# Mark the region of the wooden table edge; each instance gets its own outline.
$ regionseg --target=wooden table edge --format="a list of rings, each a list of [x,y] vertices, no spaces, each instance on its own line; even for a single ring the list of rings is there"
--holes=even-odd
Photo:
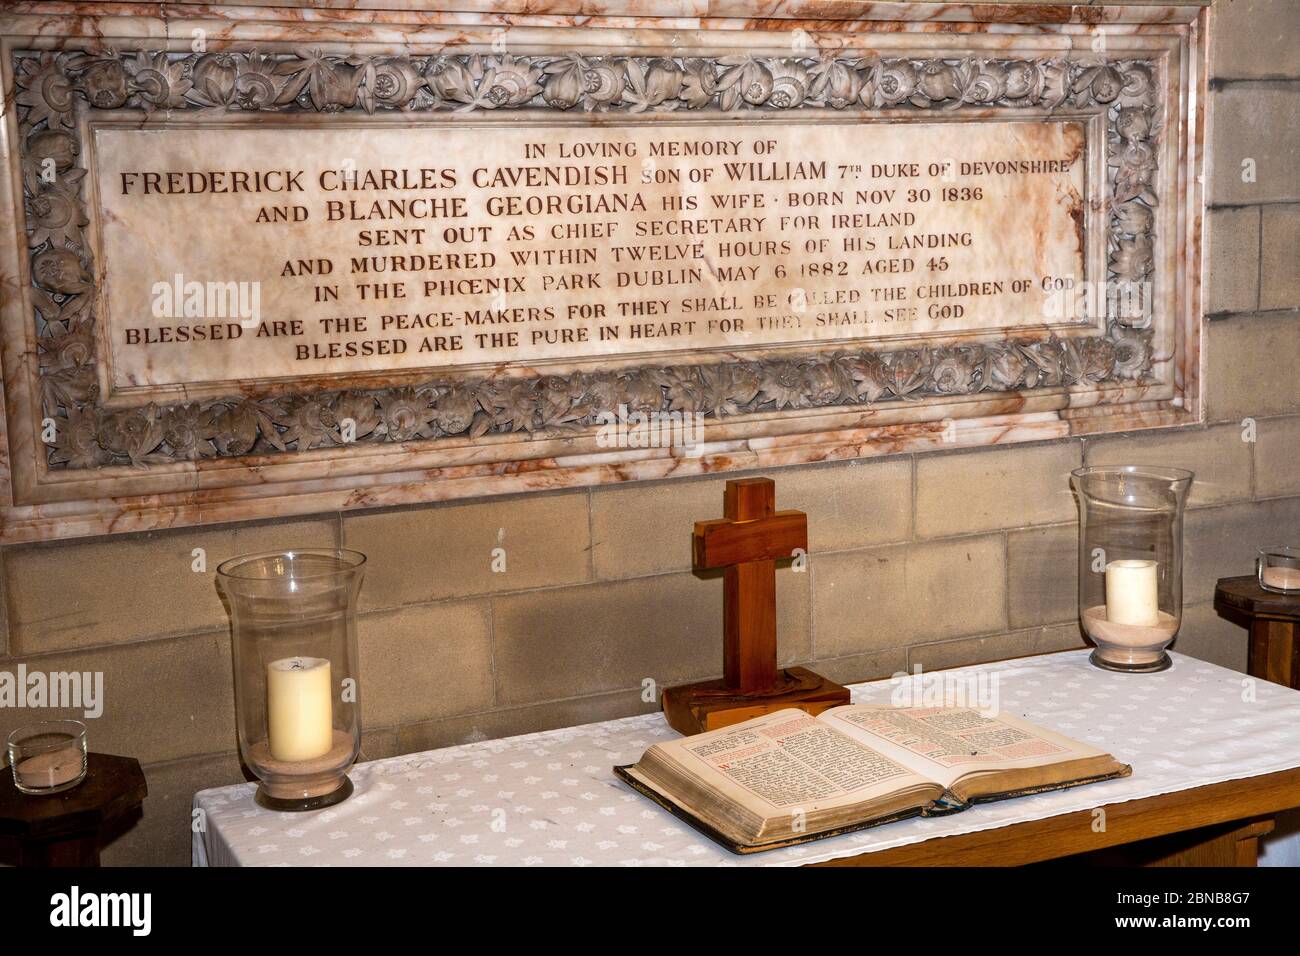
[[[933,838],[926,841],[809,864],[813,866],[1008,866],[1039,862],[1199,828],[1260,817],[1300,806],[1300,767],[1104,805],[1104,828],[1094,832],[1096,809],[1082,810],[965,834]]]

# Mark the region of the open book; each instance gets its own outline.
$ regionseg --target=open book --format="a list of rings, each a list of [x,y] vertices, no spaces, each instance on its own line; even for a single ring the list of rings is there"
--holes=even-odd
[[[832,708],[815,717],[790,708],[715,731],[652,745],[637,764],[615,769],[621,778],[737,853],[774,848],[912,816],[954,812],[975,803],[1084,784],[1129,774],[1131,769],[1104,752],[1006,714],[992,717],[970,708],[864,706],[849,705]]]

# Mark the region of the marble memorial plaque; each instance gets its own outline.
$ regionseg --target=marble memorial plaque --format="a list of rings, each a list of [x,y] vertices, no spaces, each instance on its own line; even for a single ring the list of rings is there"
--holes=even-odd
[[[614,359],[814,346],[1075,326],[1089,317],[1045,315],[1043,290],[1064,277],[1085,278],[1085,129],[1082,121],[884,124],[843,121],[601,125],[387,124],[374,121],[304,127],[290,123],[146,129],[130,120],[93,129],[95,187],[105,263],[102,316],[109,393],[157,396],[169,387],[222,386],[244,380],[519,363],[536,366]],[[222,169],[214,168],[210,143],[220,135]],[[1104,225],[1097,201],[1094,234]]]
[[[346,11],[311,25],[249,3],[233,21],[209,10],[183,22],[87,1],[74,16],[0,12],[0,57],[7,108],[0,132],[0,207],[14,227],[0,244],[4,396],[1,540],[15,541],[355,508],[1200,422],[1200,193],[1206,16],[1194,9],[1114,4],[1065,8],[872,4],[853,15],[835,4],[755,25],[726,0],[704,19],[657,0],[580,16],[558,0],[546,10],[434,12]]]

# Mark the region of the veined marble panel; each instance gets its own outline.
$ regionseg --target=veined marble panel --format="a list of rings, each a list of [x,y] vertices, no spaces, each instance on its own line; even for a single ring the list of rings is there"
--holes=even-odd
[[[7,14],[0,51],[9,110],[0,144],[9,173],[0,197],[17,228],[0,244],[9,501],[2,536],[16,540],[742,468],[1197,421],[1204,16],[1185,6],[1030,7],[867,4],[851,18],[812,4],[821,19],[746,20],[731,8],[602,7],[593,18],[541,10],[503,20],[490,10],[382,12],[203,8],[202,18],[156,20],[149,5],[48,4]],[[646,443],[607,426],[627,413],[692,427]]]
[[[707,361],[711,353],[799,352],[866,343],[951,341],[1054,329],[1065,334],[1104,327],[1106,312],[1047,315],[1044,288],[1104,271],[1103,258],[1085,269],[1085,217],[1096,234],[1105,227],[1102,199],[1085,202],[1085,122],[1070,119],[891,125],[826,118],[784,122],[646,121],[624,125],[460,123],[212,124],[141,128],[138,120],[93,127],[93,170],[103,269],[99,315],[109,394],[164,401],[251,380],[291,379],[302,386],[337,375],[513,365],[540,368],[618,360]],[[214,168],[211,144],[221,138],[220,168]]]

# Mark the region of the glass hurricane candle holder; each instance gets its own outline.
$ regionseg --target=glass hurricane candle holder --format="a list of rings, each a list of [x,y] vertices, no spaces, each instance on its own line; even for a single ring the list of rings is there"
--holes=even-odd
[[[6,743],[7,757],[16,788],[22,793],[32,795],[54,794],[73,788],[84,780],[87,770],[87,735],[85,725],[78,720],[48,720],[21,727],[9,734]]]
[[[1082,628],[1095,645],[1090,661],[1105,669],[1128,672],[1152,672],[1166,669],[1172,663],[1166,650],[1178,633],[1182,615],[1183,512],[1194,473],[1176,468],[1137,466],[1098,466],[1074,470],[1071,481],[1080,509],[1079,566],[1079,605]]]
[[[1257,559],[1257,576],[1260,587],[1271,592],[1288,594],[1300,591],[1300,548],[1285,546],[1278,546],[1260,549]]]
[[[347,550],[303,549],[240,556],[220,564],[217,574],[230,605],[239,749],[244,762],[259,779],[257,802],[276,810],[310,810],[339,803],[353,791],[347,772],[359,753],[360,733],[356,605],[366,559],[362,553]]]

